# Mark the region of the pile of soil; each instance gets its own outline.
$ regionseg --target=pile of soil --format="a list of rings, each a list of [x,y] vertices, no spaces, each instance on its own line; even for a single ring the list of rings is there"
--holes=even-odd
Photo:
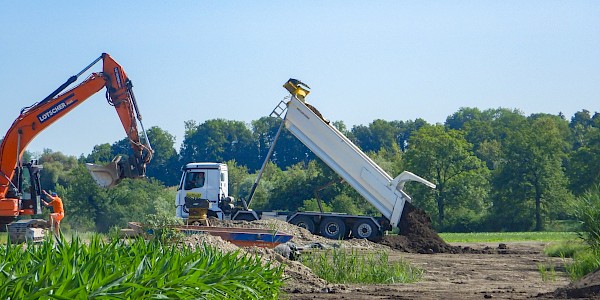
[[[433,227],[431,219],[425,211],[414,206],[410,203],[406,202],[400,222],[399,226],[400,230],[399,235],[388,235],[384,237],[380,243],[396,250],[411,253],[431,254],[438,253],[453,253],[457,254],[462,253],[497,253],[508,250],[506,245],[500,244],[497,250],[490,247],[479,249],[473,249],[468,247],[454,246],[448,244],[441,238]]]
[[[371,242],[365,239],[333,240],[313,234],[305,229],[278,219],[263,219],[250,222],[246,221],[217,220],[211,219],[209,223],[213,226],[226,227],[255,228],[274,230],[289,234],[293,236],[292,242],[301,248],[318,248],[322,249],[335,248],[347,248],[367,250],[388,250],[389,248],[383,245]]]
[[[257,247],[247,247],[241,248],[233,244],[218,237],[207,234],[198,234],[189,236],[183,239],[184,245],[193,249],[200,249],[206,244],[226,252],[239,251],[241,255],[258,255],[265,264],[269,263],[273,266],[277,266],[284,265],[284,277],[285,283],[282,290],[288,293],[337,293],[346,291],[346,285],[331,284],[315,275],[309,268],[298,262],[287,259],[278,253],[273,249]],[[313,245],[318,245],[318,248],[363,248],[372,249],[385,248],[385,246],[375,244],[365,240],[339,241],[330,240],[323,237],[313,235],[304,229],[280,220],[262,220],[250,222],[244,221],[227,221],[211,220],[211,226],[252,228],[275,229],[285,232],[294,236],[293,241],[300,246]]]
[[[562,288],[558,288],[552,295],[553,297],[558,298],[564,299],[566,298],[571,299],[575,298],[594,299],[600,298],[600,268],[594,272],[587,275],[581,279],[572,283],[567,286]]]
[[[331,284],[315,275],[312,270],[305,266],[300,262],[288,260],[270,248],[252,247],[248,248],[244,248],[244,251],[252,255],[259,255],[264,262],[270,262],[273,266],[285,265],[283,273],[284,281],[283,291],[287,293],[337,293],[345,291],[348,288],[344,285],[336,284]]]

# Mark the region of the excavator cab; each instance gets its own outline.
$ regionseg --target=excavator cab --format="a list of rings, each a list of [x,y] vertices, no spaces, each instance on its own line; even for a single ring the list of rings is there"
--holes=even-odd
[[[37,164],[37,160],[32,160],[31,162],[20,165],[15,170],[11,186],[7,193],[7,197],[12,198],[19,199],[18,205],[18,209],[29,214],[41,214],[41,198],[42,190],[40,182],[40,172],[43,168],[43,166]],[[25,180],[27,176],[30,180]]]

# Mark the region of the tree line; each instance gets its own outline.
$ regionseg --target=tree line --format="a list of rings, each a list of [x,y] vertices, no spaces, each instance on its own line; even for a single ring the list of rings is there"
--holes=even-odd
[[[431,124],[422,119],[403,121],[375,120],[367,125],[356,125],[349,129],[340,121],[332,123],[393,177],[406,169],[436,184],[435,191],[418,184],[407,184],[414,205],[428,211],[437,229],[443,231],[520,231],[553,229],[572,218],[570,203],[600,182],[600,115],[581,110],[568,119],[563,115],[540,114],[524,115],[521,111],[502,108],[494,109],[462,108],[446,118],[445,123]],[[148,137],[156,153],[147,170],[148,181],[127,181],[113,189],[106,190],[96,187],[83,167],[84,163],[109,163],[114,156],[130,153],[129,143],[126,139],[110,144],[96,145],[91,153],[74,158],[47,149],[38,156],[43,166],[42,183],[46,187],[63,193],[68,216],[65,221],[73,227],[106,231],[112,225],[123,226],[125,222],[174,215],[174,191],[179,182],[181,166],[190,162],[227,162],[230,172],[230,193],[237,198],[246,197],[282,120],[276,118],[264,117],[247,124],[236,120],[213,119],[200,123],[192,120],[185,122],[185,134],[180,148],[176,149],[174,136],[157,126],[148,129]],[[255,210],[318,210],[316,197],[321,199],[325,210],[345,213],[379,215],[374,209],[298,140],[284,129],[251,205]],[[316,190],[330,183],[328,187],[315,194]]]

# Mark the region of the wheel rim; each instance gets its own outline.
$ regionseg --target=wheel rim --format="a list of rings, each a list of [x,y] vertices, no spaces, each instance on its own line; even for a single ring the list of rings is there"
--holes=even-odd
[[[369,237],[373,233],[373,229],[371,225],[367,223],[361,223],[357,228],[357,235],[361,238],[365,238]]]
[[[310,229],[307,223],[303,222],[299,222],[295,225],[301,228],[303,228],[307,230],[311,230]]]
[[[340,230],[340,229],[337,223],[333,222],[329,223],[328,223],[326,227],[326,231],[329,235],[334,236],[339,234]]]

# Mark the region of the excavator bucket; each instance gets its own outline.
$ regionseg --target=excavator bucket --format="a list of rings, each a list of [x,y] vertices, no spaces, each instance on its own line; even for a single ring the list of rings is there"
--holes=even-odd
[[[86,167],[90,173],[92,177],[99,186],[106,188],[111,187],[117,184],[121,179],[119,175],[120,174],[119,167],[120,155],[110,163],[104,166],[98,165],[96,164],[86,163]]]

